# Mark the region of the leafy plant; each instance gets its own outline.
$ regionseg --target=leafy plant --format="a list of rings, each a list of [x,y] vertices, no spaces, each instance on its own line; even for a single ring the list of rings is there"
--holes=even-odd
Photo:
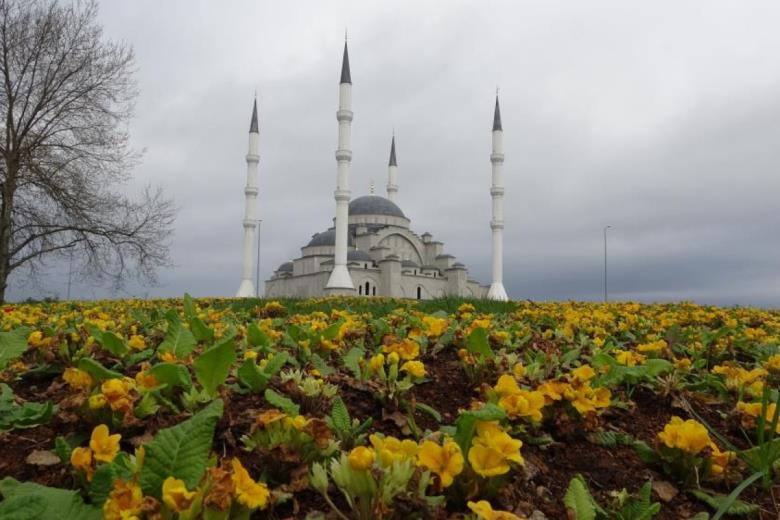
[[[336,437],[340,442],[342,449],[350,449],[353,447],[364,443],[367,432],[374,420],[370,417],[361,423],[357,418],[351,418],[348,410],[341,397],[334,397],[330,415],[325,419],[328,425],[334,433]]]
[[[35,427],[49,422],[53,413],[57,407],[50,402],[39,403],[27,401],[21,404],[16,403],[12,389],[4,383],[0,383],[0,432],[16,429],[29,428]]]
[[[20,482],[10,477],[0,480],[0,493],[5,499],[0,505],[0,518],[4,519],[25,520],[99,520],[102,516],[102,511],[98,508],[84,503],[77,491],[73,491],[48,487],[31,482]]]
[[[599,505],[591,493],[582,475],[578,474],[570,481],[563,501],[572,520],[650,520],[661,511],[661,503],[651,501],[652,483],[648,481],[640,489],[637,495],[633,496],[624,489],[614,494],[615,500],[606,509]]]
[[[20,327],[8,332],[0,331],[0,371],[4,370],[10,363],[20,357],[27,349],[27,338],[30,332],[28,328],[24,327]]]
[[[216,395],[218,387],[223,384],[229,374],[232,364],[236,357],[235,347],[232,337],[207,350],[195,359],[192,364],[197,379],[207,393],[212,396]]]

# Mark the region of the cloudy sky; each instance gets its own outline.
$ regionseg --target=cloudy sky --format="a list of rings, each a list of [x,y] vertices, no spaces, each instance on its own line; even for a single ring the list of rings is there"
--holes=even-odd
[[[399,166],[399,203],[418,233],[429,231],[483,283],[490,280],[490,132],[495,89],[500,86],[506,152],[505,283],[511,298],[599,300],[603,290],[603,227],[609,225],[610,296],[645,301],[690,300],[721,304],[780,305],[780,30],[780,5],[775,1],[559,1],[335,2],[103,0],[100,15],[107,38],[128,41],[136,51],[140,94],[131,128],[135,147],[147,150],[129,191],[148,183],[162,185],[180,207],[172,246],[173,268],[162,271],[158,288],[128,287],[126,294],[144,296],[233,295],[240,281],[246,145],[253,92],[258,91],[261,131],[260,195],[261,233],[261,276],[265,279],[283,261],[294,258],[313,233],[329,227],[334,211],[337,87],[345,25],[349,30],[354,112],[351,182],[353,197],[367,193],[372,179],[383,195],[390,136],[395,127]],[[65,296],[67,269],[53,267],[38,287],[16,286],[11,295],[20,298],[35,293]],[[110,293],[76,280],[73,297],[101,297]]]

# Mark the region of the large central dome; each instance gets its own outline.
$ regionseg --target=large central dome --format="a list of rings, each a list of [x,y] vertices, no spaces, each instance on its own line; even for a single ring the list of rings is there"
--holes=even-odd
[[[349,205],[349,215],[383,215],[406,218],[401,209],[395,203],[384,197],[373,195],[365,195],[352,200]]]

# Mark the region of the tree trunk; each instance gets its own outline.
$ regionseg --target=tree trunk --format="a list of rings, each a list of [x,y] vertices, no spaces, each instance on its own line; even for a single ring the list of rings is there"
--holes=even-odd
[[[10,265],[11,259],[9,254],[12,231],[12,216],[13,200],[15,189],[17,175],[19,166],[18,161],[12,157],[6,157],[6,176],[5,181],[2,185],[2,189],[0,207],[0,303],[4,303],[10,269]]]

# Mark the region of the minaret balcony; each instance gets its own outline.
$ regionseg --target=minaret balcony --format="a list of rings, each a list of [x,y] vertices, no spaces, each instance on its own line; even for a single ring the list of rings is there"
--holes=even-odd
[[[490,161],[493,162],[504,162],[504,153],[500,153],[493,152],[490,156]]]
[[[499,196],[503,196],[505,192],[504,188],[499,186],[493,186],[495,187],[491,187],[490,192],[491,196],[494,197]]]
[[[337,161],[351,161],[352,157],[352,152],[349,150],[343,149],[340,149],[336,150],[335,155]]]
[[[340,122],[344,121],[351,122],[353,119],[353,112],[350,110],[343,109],[339,109],[336,114],[337,116],[337,120]]]

